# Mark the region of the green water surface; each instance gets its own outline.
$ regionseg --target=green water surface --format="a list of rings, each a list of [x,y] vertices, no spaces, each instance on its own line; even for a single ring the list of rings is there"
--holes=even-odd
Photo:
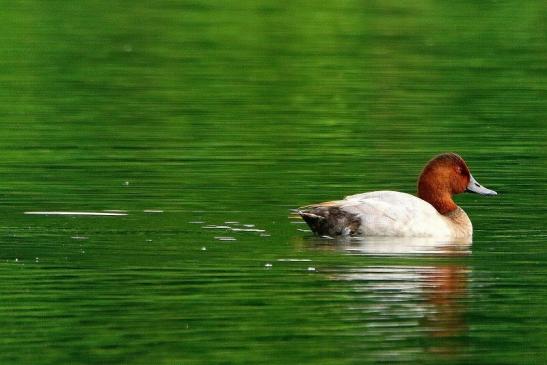
[[[547,8],[544,1],[243,1],[24,1],[4,3],[0,15],[0,364],[547,364],[547,190]],[[290,218],[290,208],[365,191],[387,189],[414,193],[416,177],[425,162],[436,153],[454,151],[464,156],[478,181],[499,193],[499,197],[459,196],[456,201],[469,213],[476,231],[471,249],[457,254],[373,254],[352,245],[313,238],[304,225]],[[121,216],[28,215],[43,211],[96,212],[117,211]]]

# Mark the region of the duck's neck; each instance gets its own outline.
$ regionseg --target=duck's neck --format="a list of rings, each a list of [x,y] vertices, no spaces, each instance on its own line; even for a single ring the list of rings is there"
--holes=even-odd
[[[445,215],[453,211],[458,208],[452,198],[452,194],[448,192],[442,192],[435,189],[430,189],[420,184],[418,188],[418,197],[426,201],[432,205],[440,214]]]

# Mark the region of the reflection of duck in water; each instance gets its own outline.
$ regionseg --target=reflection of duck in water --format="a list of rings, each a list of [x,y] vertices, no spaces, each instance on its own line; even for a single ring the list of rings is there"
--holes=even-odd
[[[458,239],[441,239],[430,237],[352,237],[348,238],[340,238],[335,241],[339,248],[351,253],[371,255],[381,255],[386,256],[405,254],[416,254],[420,255],[427,254],[438,254],[454,256],[469,254],[472,241],[470,237]]]
[[[367,329],[367,334],[382,339],[387,345],[377,353],[385,360],[398,355],[425,351],[451,357],[463,352],[464,343],[460,340],[466,335],[467,327],[465,320],[465,300],[467,293],[468,270],[464,267],[455,265],[437,266],[370,266],[337,275],[337,279],[351,281],[361,305],[352,308],[351,316],[352,320],[361,317]],[[361,313],[359,317],[355,317],[357,313]]]
[[[314,232],[320,235],[337,236],[335,235],[374,236],[425,237],[444,237],[457,238],[470,237],[472,233],[472,224],[466,213],[453,202],[452,196],[466,191],[486,195],[496,195],[495,191],[483,187],[472,176],[464,160],[458,154],[446,153],[435,157],[423,169],[418,182],[418,196],[392,191],[378,191],[348,196],[342,200],[316,204],[301,208],[298,212]]]
[[[424,291],[427,303],[434,309],[424,317],[421,324],[428,332],[432,338],[441,342],[441,343],[433,343],[427,348],[431,351],[448,354],[456,351],[457,342],[455,339],[465,334],[467,330],[467,326],[464,320],[464,315],[465,309],[463,301],[467,295],[467,280],[468,270],[460,266],[440,266],[435,268],[435,275],[429,275],[428,280],[431,290]],[[454,343],[442,343],[442,340],[453,340]]]
[[[469,269],[461,264],[433,264],[428,266],[416,265],[374,265],[338,270],[329,278],[349,282],[356,299],[347,314],[353,321],[361,321],[366,332],[362,334],[369,340],[379,340],[377,354],[383,362],[389,363],[395,358],[425,354],[435,354],[445,360],[465,353],[465,336],[468,329],[465,319]],[[430,238],[374,237],[364,238],[340,238],[335,240],[313,239],[306,239],[295,237],[299,246],[315,250],[337,250],[353,254],[377,257],[382,256],[384,261],[403,258],[417,260],[421,258],[460,259],[470,254],[471,239],[453,240],[442,240]],[[415,363],[421,363],[417,357]]]

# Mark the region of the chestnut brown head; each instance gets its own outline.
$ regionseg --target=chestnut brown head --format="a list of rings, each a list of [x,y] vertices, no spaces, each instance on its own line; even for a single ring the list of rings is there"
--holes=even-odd
[[[427,163],[422,172],[418,181],[418,196],[433,205],[441,214],[445,214],[457,208],[456,204],[452,201],[452,195],[462,193],[466,191],[486,195],[496,195],[497,193],[482,186],[473,178],[464,160],[458,155],[454,153],[444,153],[435,157]]]

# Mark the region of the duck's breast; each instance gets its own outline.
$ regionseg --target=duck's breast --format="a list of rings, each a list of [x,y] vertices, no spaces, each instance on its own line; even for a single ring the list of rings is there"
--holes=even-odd
[[[357,216],[362,221],[358,234],[365,236],[403,236],[451,236],[453,231],[447,219],[437,212],[433,206],[425,201],[410,194],[392,191],[375,191],[346,197],[341,203],[340,208]]]

